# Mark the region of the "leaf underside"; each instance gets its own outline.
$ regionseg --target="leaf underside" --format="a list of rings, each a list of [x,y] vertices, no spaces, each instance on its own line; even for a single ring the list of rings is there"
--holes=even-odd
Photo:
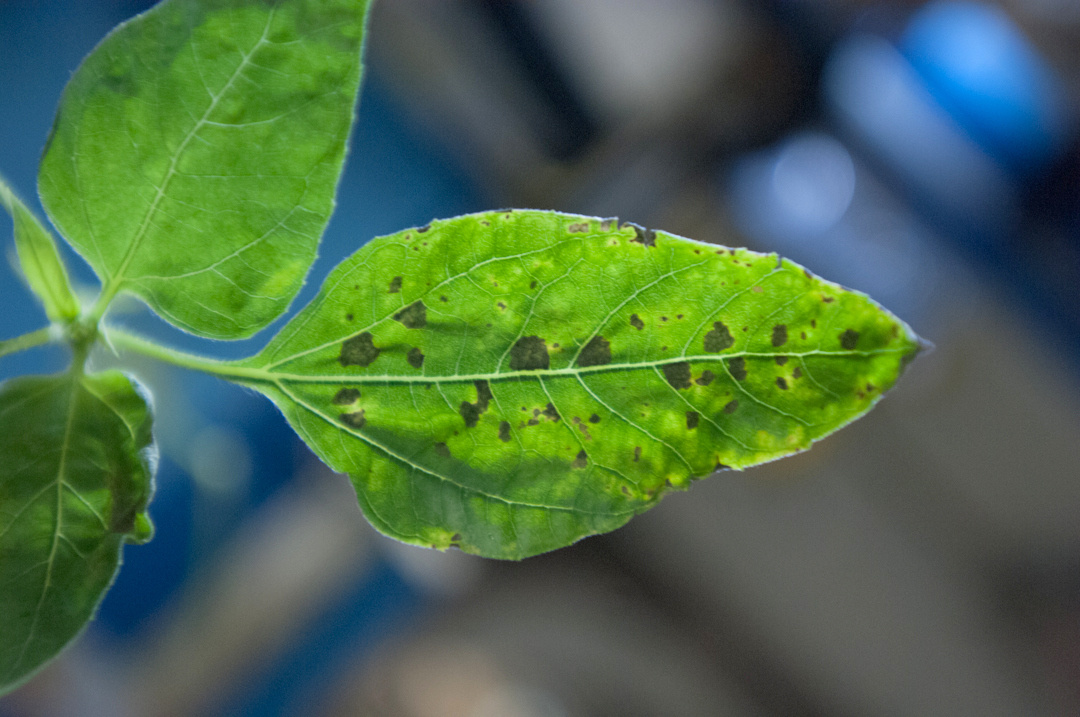
[[[464,216],[374,240],[335,269],[318,295],[259,355],[239,363],[249,384],[274,401],[300,436],[333,468],[351,475],[365,514],[380,531],[404,542],[515,559],[565,546],[584,536],[612,530],[656,503],[664,493],[723,468],[741,469],[797,452],[866,412],[889,389],[921,345],[911,329],[865,296],[815,277],[801,267],[777,256],[701,243],[608,220],[537,211],[503,211]]]
[[[107,297],[120,290],[135,293],[175,326],[205,336],[229,339],[247,337],[280,315],[295,295],[315,257],[318,241],[333,209],[333,196],[344,158],[360,79],[360,55],[368,0],[168,0],[118,27],[86,58],[66,88],[40,167],[39,188],[47,214],[103,280]]]
[[[149,410],[143,397],[124,374],[111,372],[90,376],[23,377],[0,384],[0,637],[0,695],[16,687],[71,641],[85,627],[119,568],[122,543],[148,540],[151,530],[145,509],[151,493],[155,459]]]

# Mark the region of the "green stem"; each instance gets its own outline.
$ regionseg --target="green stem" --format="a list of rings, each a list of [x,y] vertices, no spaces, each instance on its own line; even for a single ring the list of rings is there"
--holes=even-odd
[[[170,348],[134,334],[113,328],[108,328],[103,332],[109,343],[117,348],[141,354],[172,365],[221,377],[232,381],[241,380],[266,380],[266,372],[260,369],[250,369],[237,366],[232,363],[195,355]]]
[[[7,340],[0,340],[0,357],[50,343],[54,337],[52,327],[44,327],[44,328]]]

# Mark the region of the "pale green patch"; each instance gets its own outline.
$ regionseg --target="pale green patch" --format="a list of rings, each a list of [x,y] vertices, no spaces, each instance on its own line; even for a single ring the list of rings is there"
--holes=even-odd
[[[451,546],[490,557],[519,558],[557,548],[588,535],[612,530],[656,503],[665,492],[723,468],[744,468],[797,452],[870,410],[920,348],[920,341],[907,325],[861,294],[843,289],[773,255],[706,244],[610,221],[534,210],[469,215],[373,240],[331,273],[317,298],[255,357],[216,370],[271,397],[303,439],[333,468],[350,474],[365,514],[380,531],[406,542],[440,548]]]
[[[20,268],[28,286],[43,304],[46,314],[51,321],[65,323],[79,317],[80,305],[73,291],[65,268],[53,238],[48,230],[14,193],[0,176],[0,203],[12,218],[13,222],[15,244]]]
[[[0,385],[0,636],[0,694],[16,687],[73,639],[88,622],[119,568],[122,543],[147,541],[152,531],[145,510],[150,497],[156,454],[151,435],[151,415],[144,398],[127,377],[115,371],[91,376],[75,375],[17,378]]]
[[[39,187],[45,209],[58,228],[92,266],[105,285],[94,314],[99,317],[117,291],[135,293],[175,326],[204,336],[233,339],[250,335],[283,313],[301,286],[333,208],[333,197],[345,155],[361,74],[360,54],[368,6],[367,0],[215,0],[168,0],[118,27],[87,57],[67,86],[40,166]]]

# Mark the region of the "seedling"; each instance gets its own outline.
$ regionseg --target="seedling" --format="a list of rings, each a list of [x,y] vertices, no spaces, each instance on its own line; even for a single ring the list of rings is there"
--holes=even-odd
[[[72,362],[63,375],[13,378],[0,385],[0,693],[13,689],[69,643],[90,619],[117,571],[123,543],[147,541],[155,456],[147,397],[132,375],[91,371],[92,348],[145,355],[246,386],[267,396],[320,459],[352,479],[364,514],[380,532],[407,543],[516,560],[618,528],[666,495],[718,470],[745,468],[800,451],[871,409],[921,347],[911,328],[860,293],[847,291],[779,257],[689,240],[625,222],[542,211],[504,210],[457,217],[370,241],[328,275],[318,295],[252,358],[226,362],[179,352],[109,325],[107,311],[120,294],[136,295],[176,328],[225,341],[249,337],[284,313],[304,281],[330,215],[354,117],[368,0],[167,0],[114,30],[80,65],[64,94],[39,167],[39,192],[51,225],[89,263],[102,283],[97,300],[84,306],[72,290],[51,233],[1,181],[0,200],[13,218],[17,254],[28,285],[44,306],[51,326],[0,343],[0,356],[54,341],[70,346]]]

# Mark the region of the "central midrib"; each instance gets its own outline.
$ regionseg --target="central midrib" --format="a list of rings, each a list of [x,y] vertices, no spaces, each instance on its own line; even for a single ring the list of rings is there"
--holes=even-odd
[[[585,367],[569,367],[558,369],[542,369],[492,373],[461,374],[438,376],[373,375],[369,374],[297,374],[264,369],[224,365],[216,373],[242,381],[275,383],[356,384],[413,384],[418,385],[483,381],[489,382],[535,378],[575,377],[584,375],[618,371],[630,371],[657,368],[667,365],[683,363],[721,362],[738,358],[759,358],[774,359],[780,355],[790,358],[825,357],[853,358],[905,353],[908,349],[895,348],[869,351],[818,351],[777,353],[757,352],[736,352],[713,355],[682,356],[659,360],[628,363],[615,363]]]

